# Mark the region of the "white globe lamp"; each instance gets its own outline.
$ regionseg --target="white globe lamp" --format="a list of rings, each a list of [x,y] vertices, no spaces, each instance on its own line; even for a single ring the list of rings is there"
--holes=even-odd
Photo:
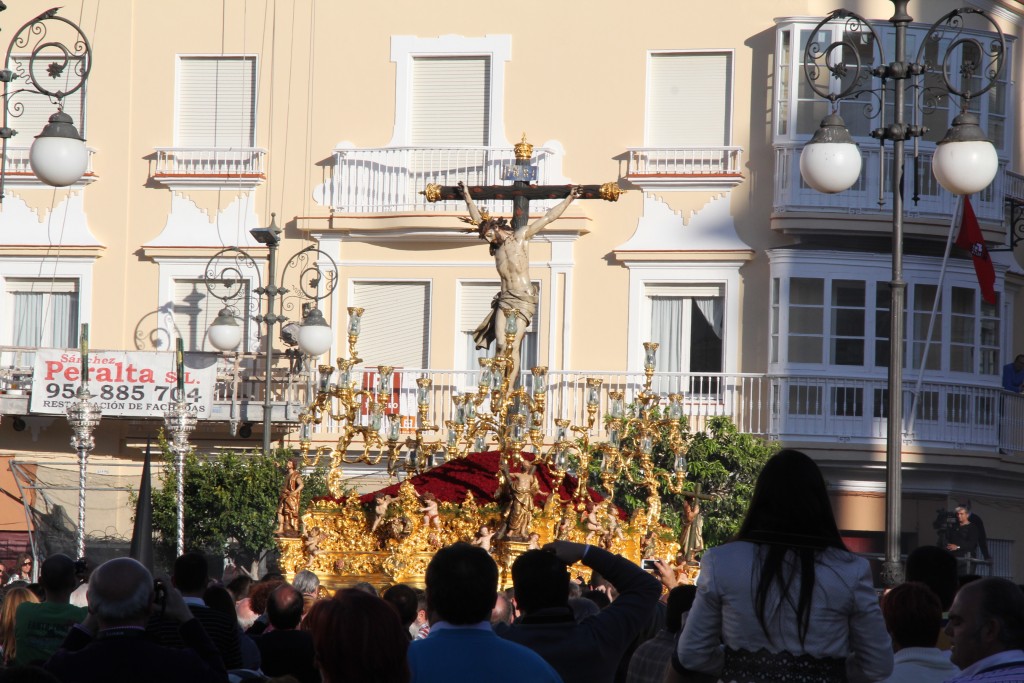
[[[847,190],[855,183],[860,175],[862,162],[859,150],[849,133],[842,118],[836,114],[831,114],[824,119],[812,138],[803,148],[800,155],[800,173],[806,183],[819,192],[833,194]]]

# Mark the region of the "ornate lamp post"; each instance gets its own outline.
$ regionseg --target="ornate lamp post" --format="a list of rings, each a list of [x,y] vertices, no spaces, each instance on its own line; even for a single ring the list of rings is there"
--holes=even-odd
[[[80,343],[81,365],[81,382],[74,400],[67,408],[67,417],[73,432],[71,443],[77,454],[79,467],[78,523],[76,535],[76,552],[78,558],[85,558],[85,502],[87,457],[95,446],[93,431],[98,425],[102,415],[100,407],[91,401],[92,396],[88,389],[88,324],[83,324],[81,328]]]
[[[853,185],[860,173],[861,156],[838,111],[840,101],[866,95],[876,101],[866,103],[865,114],[878,116],[882,124],[870,133],[884,147],[887,140],[893,143],[889,185],[892,202],[892,269],[890,287],[890,357],[888,375],[886,459],[886,547],[881,579],[887,587],[901,583],[903,574],[900,550],[902,425],[903,421],[902,390],[905,290],[902,268],[903,252],[903,201],[901,186],[904,173],[904,142],[923,136],[928,129],[916,123],[918,112],[953,94],[960,98],[960,112],[933,156],[933,171],[938,183],[955,195],[969,195],[990,185],[998,169],[997,153],[978,125],[978,117],[969,111],[969,101],[993,88],[1001,72],[1006,52],[1004,36],[990,15],[969,6],[949,12],[930,27],[913,62],[907,61],[907,29],[912,19],[907,11],[909,0],[892,0],[896,12],[889,21],[895,29],[895,60],[887,61],[882,40],[869,21],[849,10],[836,9],[817,25],[806,45],[804,55],[804,75],[809,88],[832,103],[832,111],[801,153],[800,171],[808,185],[826,194],[844,191]],[[965,18],[972,15],[984,17],[998,38],[987,45],[963,31]],[[867,37],[868,31],[879,56],[878,66],[864,66],[851,36]],[[975,57],[960,60],[959,83],[951,72],[953,53],[958,50],[964,55],[969,49]],[[924,56],[927,46],[943,47],[938,64],[930,64]],[[942,74],[942,88],[921,85],[925,73]],[[905,98],[909,87],[912,93],[913,123],[906,122]],[[831,22],[841,23],[845,30],[844,39],[832,41]],[[891,113],[886,104],[887,95],[892,94]]]
[[[177,341],[176,358],[176,367],[177,383],[173,405],[165,414],[165,427],[171,438],[170,447],[175,456],[176,478],[176,507],[177,519],[176,556],[184,555],[184,459],[189,447],[188,436],[195,428],[197,420],[196,414],[189,408],[184,387],[183,341],[180,337]]]
[[[10,97],[22,92],[44,95],[57,101],[57,111],[31,145],[29,163],[36,176],[45,184],[58,187],[68,186],[78,181],[87,170],[89,157],[83,138],[75,127],[71,116],[63,111],[63,99],[83,88],[91,71],[92,55],[90,43],[78,25],[56,14],[60,8],[53,8],[39,15],[18,29],[9,46],[0,79],[3,84],[3,122],[0,128],[0,202],[3,197],[8,140],[19,132],[9,127],[9,117],[22,114],[23,105],[11,106]],[[12,69],[12,53],[29,53],[16,71]],[[30,84],[11,90],[11,82],[20,78],[29,80]],[[71,29],[70,38],[63,42],[55,38]]]
[[[276,284],[277,256],[281,230],[276,224],[276,214],[272,214],[271,226],[250,230],[253,237],[268,248],[268,284],[263,288],[255,257],[239,247],[230,247],[217,252],[207,264],[204,282],[210,294],[224,303],[224,307],[208,331],[210,341],[216,349],[226,352],[236,349],[242,341],[244,329],[238,317],[239,310],[256,322],[266,324],[266,369],[263,408],[263,450],[269,453],[271,440],[272,402],[273,333],[275,325],[289,321],[284,313],[295,309],[296,299],[313,302],[314,307],[306,311],[296,339],[302,354],[314,358],[329,350],[334,335],[315,303],[332,294],[338,283],[337,266],[330,256],[314,246],[306,247],[286,261],[281,272],[281,281],[285,282],[290,270],[294,269],[299,288],[298,294]],[[259,285],[252,291],[258,296],[250,297],[246,288],[249,278],[245,273],[252,273]],[[248,312],[259,311],[264,297],[266,301],[266,313],[248,316]]]

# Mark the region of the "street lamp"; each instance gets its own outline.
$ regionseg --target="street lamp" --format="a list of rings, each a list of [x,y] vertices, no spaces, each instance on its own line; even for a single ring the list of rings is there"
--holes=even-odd
[[[85,505],[87,457],[95,446],[93,431],[98,425],[102,416],[101,408],[91,401],[92,396],[88,389],[88,324],[83,324],[81,328],[80,341],[81,369],[81,382],[74,399],[67,409],[67,417],[72,430],[71,444],[77,453],[79,469],[78,512],[78,526],[76,534],[76,553],[78,558],[85,558]]]
[[[83,88],[91,71],[92,55],[90,43],[78,25],[56,14],[60,8],[53,8],[39,15],[25,24],[15,33],[7,51],[4,67],[0,72],[0,80],[3,84],[3,121],[0,133],[2,144],[0,160],[0,202],[3,198],[8,140],[19,132],[9,127],[9,116],[19,116],[24,110],[23,106],[12,107],[9,98],[19,93],[27,93],[43,95],[57,102],[57,112],[49,118],[49,122],[35,138],[29,153],[29,164],[38,179],[49,186],[62,187],[76,183],[87,170],[89,157],[84,139],[74,125],[72,117],[63,111],[63,99]],[[22,53],[28,51],[27,61],[20,64],[17,72],[11,68],[14,49]],[[53,38],[61,30],[66,32],[69,27],[72,32],[70,39],[64,42]],[[11,84],[18,78],[29,80],[31,84],[11,90]],[[44,77],[50,79],[47,86],[40,82]],[[0,11],[7,8],[0,3]]]
[[[176,478],[176,509],[177,517],[176,556],[180,557],[184,552],[184,458],[189,449],[188,435],[194,430],[197,420],[196,413],[189,408],[184,387],[183,341],[179,336],[177,340],[176,357],[176,386],[172,406],[164,415],[166,429],[171,438],[169,446],[175,456]]]
[[[289,321],[283,313],[296,308],[296,299],[313,302],[313,307],[304,311],[304,317],[295,340],[301,352],[306,356],[315,358],[330,349],[333,333],[321,313],[315,306],[317,302],[331,295],[338,284],[337,265],[330,256],[312,245],[301,250],[286,261],[281,272],[281,282],[286,281],[290,270],[294,269],[299,288],[297,293],[276,284],[277,256],[281,230],[276,223],[276,214],[272,214],[271,226],[255,228],[250,231],[256,241],[268,248],[268,285],[262,286],[255,257],[239,247],[229,247],[216,253],[207,264],[204,283],[212,296],[225,303],[208,332],[209,343],[222,352],[234,351],[242,341],[244,330],[238,316],[238,310],[252,311],[261,309],[261,299],[266,299],[266,313],[249,316],[256,322],[266,324],[266,368],[263,409],[263,452],[270,451],[272,414],[271,387],[273,360],[273,336],[275,324]],[[259,297],[254,300],[249,297],[246,285],[249,279],[248,273],[256,278],[258,286],[251,291]]]
[[[907,11],[909,0],[892,0],[895,10],[890,22],[895,30],[895,61],[887,62],[882,41],[869,21],[852,11],[839,9],[832,12],[812,30],[804,51],[804,76],[810,89],[832,103],[832,110],[800,155],[800,172],[812,188],[828,193],[842,192],[852,186],[860,173],[861,156],[838,111],[840,101],[866,95],[879,103],[879,107],[865,106],[866,114],[877,112],[882,124],[870,133],[884,147],[886,139],[893,142],[890,182],[892,203],[892,269],[890,287],[890,347],[887,406],[885,559],[882,568],[882,582],[888,587],[902,582],[903,572],[900,551],[902,415],[902,392],[905,288],[902,271],[904,142],[924,135],[928,130],[915,122],[921,107],[934,103],[938,97],[959,96],[961,112],[932,157],[933,173],[941,186],[959,196],[981,191],[991,183],[998,169],[997,153],[978,125],[978,117],[968,111],[970,100],[993,88],[1002,70],[1006,52],[1002,31],[987,13],[968,7],[955,9],[930,26],[913,63],[907,61],[907,29],[912,19]],[[964,31],[964,19],[971,14],[986,18],[998,37],[987,46]],[[851,36],[866,38],[869,31],[878,50],[879,66],[864,66]],[[978,55],[960,60],[959,84],[950,79],[951,58],[956,50]],[[905,119],[906,81],[912,79],[914,122],[909,125]],[[925,58],[925,48],[937,45],[950,36],[937,64],[929,64]],[[942,74],[943,88],[922,87],[921,78],[928,72]],[[846,32],[842,40],[832,40],[831,31],[822,29],[832,22],[842,22]],[[885,125],[887,93],[892,92],[892,123]],[[878,88],[873,87],[873,77],[882,80]],[[825,69],[831,77],[819,79]]]

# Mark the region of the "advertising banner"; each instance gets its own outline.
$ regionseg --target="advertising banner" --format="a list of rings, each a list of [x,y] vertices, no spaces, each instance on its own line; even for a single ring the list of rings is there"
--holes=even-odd
[[[104,416],[138,417],[162,417],[177,398],[177,377],[174,352],[90,351],[88,355],[89,389],[95,403],[101,407]],[[69,404],[73,401],[81,380],[81,353],[76,350],[42,349],[36,352],[29,411],[39,414],[64,414]],[[186,401],[200,420],[209,417],[216,384],[216,356],[212,354],[186,354],[184,358],[184,387]]]

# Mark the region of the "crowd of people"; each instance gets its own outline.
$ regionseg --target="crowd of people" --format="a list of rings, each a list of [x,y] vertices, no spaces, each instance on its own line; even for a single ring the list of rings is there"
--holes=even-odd
[[[1024,681],[1024,590],[1006,579],[958,577],[956,556],[945,547],[923,546],[908,556],[906,582],[879,596],[867,561],[847,550],[840,536],[820,470],[807,455],[788,449],[771,458],[760,475],[747,514],[734,540],[705,552],[697,585],[675,585],[676,574],[663,562],[650,572],[599,547],[562,540],[522,553],[511,566],[512,588],[499,592],[499,569],[487,548],[462,542],[438,550],[426,568],[425,591],[399,583],[379,593],[374,585],[360,584],[328,594],[314,573],[300,570],[289,583],[278,573],[255,580],[245,575],[212,580],[205,555],[191,552],[176,559],[171,577],[157,577],[133,558],[117,558],[100,565],[82,587],[76,562],[60,554],[41,563],[38,585],[19,580],[7,586],[0,609],[0,643],[4,664],[0,680],[74,683],[275,681],[279,683],[431,683],[435,681],[646,683],[706,681],[832,683],[868,681],[914,682]],[[578,562],[591,570],[588,586],[573,580],[570,571]],[[74,604],[84,591],[86,607]]]

